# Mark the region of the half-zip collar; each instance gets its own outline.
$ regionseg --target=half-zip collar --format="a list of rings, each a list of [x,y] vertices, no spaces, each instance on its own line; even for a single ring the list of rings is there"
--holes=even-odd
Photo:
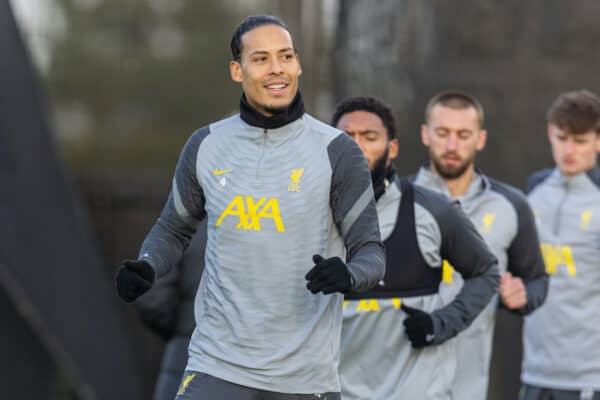
[[[553,172],[553,175],[561,185],[568,189],[572,189],[576,190],[581,189],[586,189],[592,184],[596,186],[596,187],[600,186],[600,169],[597,165],[591,169],[585,172],[576,175],[570,176],[564,176],[557,167]]]
[[[276,129],[288,124],[302,117],[305,111],[301,93],[298,91],[292,103],[284,110],[269,117],[264,115],[259,112],[248,103],[244,93],[242,94],[240,102],[240,118],[249,125],[265,129]]]
[[[473,204],[473,199],[479,196],[484,192],[490,189],[491,185],[487,177],[481,173],[481,171],[476,168],[473,175],[473,178],[469,184],[467,191],[463,196],[455,197],[451,196],[443,178],[440,176],[432,172],[427,165],[423,165],[420,169],[416,178],[422,180],[424,186],[432,188],[434,190],[444,194],[448,197],[459,201],[462,205],[466,212],[469,205]]]

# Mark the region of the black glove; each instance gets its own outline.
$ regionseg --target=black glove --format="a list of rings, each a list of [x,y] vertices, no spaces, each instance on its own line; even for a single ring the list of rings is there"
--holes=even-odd
[[[401,308],[408,316],[403,322],[408,336],[413,348],[422,348],[432,343],[434,339],[433,321],[430,315],[424,311],[401,304]]]
[[[325,294],[330,294],[336,292],[347,293],[353,288],[353,279],[345,263],[339,257],[335,257],[326,259],[319,255],[313,255],[313,259],[315,266],[306,274],[305,278],[308,282],[306,286],[314,295],[321,291]]]
[[[132,302],[151,288],[154,282],[155,276],[154,270],[149,263],[143,260],[124,260],[116,273],[116,285],[117,293],[125,302]]]

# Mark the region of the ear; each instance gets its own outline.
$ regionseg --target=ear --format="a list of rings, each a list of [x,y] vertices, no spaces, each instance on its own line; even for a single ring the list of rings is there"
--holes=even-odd
[[[424,146],[429,147],[430,143],[429,138],[429,132],[428,127],[426,124],[422,124],[421,127],[421,140]]]
[[[479,135],[476,148],[477,151],[482,151],[485,147],[487,140],[487,131],[485,130],[481,130],[479,133]]]
[[[399,149],[399,143],[398,139],[395,138],[390,141],[389,140],[388,149],[388,161],[393,161],[397,157]]]
[[[231,77],[234,82],[241,83],[243,79],[242,78],[242,68],[240,62],[232,60],[229,65]]]

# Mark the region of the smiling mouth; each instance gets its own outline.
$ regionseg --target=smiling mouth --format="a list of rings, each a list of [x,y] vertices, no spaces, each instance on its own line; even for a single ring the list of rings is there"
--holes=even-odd
[[[282,93],[288,88],[289,84],[287,83],[282,82],[279,82],[275,83],[271,83],[263,86],[271,93],[274,94],[280,94]]]

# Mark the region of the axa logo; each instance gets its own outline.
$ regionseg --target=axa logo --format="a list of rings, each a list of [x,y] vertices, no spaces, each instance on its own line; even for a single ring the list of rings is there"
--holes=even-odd
[[[393,298],[389,299],[361,299],[353,303],[354,311],[359,313],[362,312],[377,312],[381,310],[381,307],[387,304],[388,306],[390,301],[395,309],[400,309],[402,303],[400,298]],[[350,303],[347,299],[343,303],[343,308],[346,309]]]
[[[290,181],[288,187],[288,191],[291,192],[300,192],[300,189],[301,177],[304,171],[304,167],[300,169],[292,169],[292,171],[290,177]]]
[[[546,272],[550,275],[554,275],[558,273],[558,267],[563,266],[565,267],[569,276],[576,276],[577,272],[571,247],[569,246],[554,245],[546,243],[541,243],[541,249],[546,268]]]
[[[226,218],[237,218],[238,222],[234,228],[238,229],[260,231],[263,229],[261,223],[265,220],[271,220],[278,232],[285,232],[285,228],[281,216],[278,199],[276,198],[268,198],[263,197],[256,199],[250,196],[237,195],[231,201],[219,217],[216,223],[217,228],[221,225]]]
[[[452,284],[454,280],[453,279],[453,274],[455,271],[454,267],[450,264],[448,260],[444,259],[443,261],[442,268],[442,282],[446,283],[447,284]]]

